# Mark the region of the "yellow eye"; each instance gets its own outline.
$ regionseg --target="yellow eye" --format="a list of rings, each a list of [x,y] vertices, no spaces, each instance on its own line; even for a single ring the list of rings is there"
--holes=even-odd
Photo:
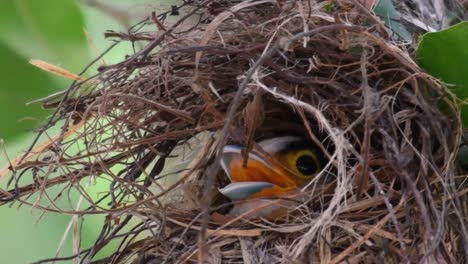
[[[302,149],[304,150],[294,151],[288,153],[287,157],[290,167],[297,173],[302,176],[310,177],[318,173],[321,169],[319,161],[316,156],[314,152],[308,149]]]

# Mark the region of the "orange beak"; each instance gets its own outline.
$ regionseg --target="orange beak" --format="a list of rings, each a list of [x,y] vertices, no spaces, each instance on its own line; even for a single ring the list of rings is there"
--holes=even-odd
[[[290,171],[281,164],[279,157],[267,154],[263,154],[255,150],[249,153],[245,166],[241,152],[242,148],[238,146],[227,145],[223,150],[223,155],[221,164],[226,173],[230,178],[232,183],[221,189],[220,192],[232,200],[239,200],[249,198],[278,196],[292,191],[305,182],[294,177],[294,173]]]

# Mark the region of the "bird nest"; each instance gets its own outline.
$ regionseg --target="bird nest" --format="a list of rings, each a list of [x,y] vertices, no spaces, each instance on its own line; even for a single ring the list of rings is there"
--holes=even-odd
[[[144,42],[145,46],[118,64],[100,67],[96,76],[74,84],[60,96],[45,98],[44,107],[57,109],[39,134],[44,136],[49,127],[62,125],[61,133],[42,145],[33,145],[17,164],[12,164],[11,188],[1,192],[2,204],[15,201],[53,212],[74,214],[84,219],[89,214],[106,214],[101,233],[91,248],[83,249],[76,255],[54,260],[79,259],[85,263],[187,263],[198,261],[212,263],[389,263],[414,262],[461,263],[467,259],[466,203],[466,192],[460,192],[466,178],[456,176],[454,162],[461,136],[461,126],[454,98],[443,84],[421,70],[413,60],[411,44],[403,43],[368,9],[354,1],[340,1],[333,4],[286,0],[230,1],[219,0],[204,2],[187,2],[171,11],[180,14],[176,22],[167,22],[168,13],[152,17],[125,33],[107,32],[108,36],[120,41]],[[251,150],[259,139],[288,134],[301,135],[317,143],[327,160],[326,166],[307,186],[287,196],[271,198],[270,204],[290,201],[286,214],[274,217],[253,217],[252,212],[262,207],[232,216],[228,211],[235,205],[217,191],[229,181],[220,168],[220,156],[223,146],[234,142]],[[113,241],[120,243],[113,254],[101,260],[95,256]],[[60,203],[61,198],[80,193],[81,206]],[[146,29],[145,24],[157,28],[157,34]],[[95,181],[105,188],[92,188]]]

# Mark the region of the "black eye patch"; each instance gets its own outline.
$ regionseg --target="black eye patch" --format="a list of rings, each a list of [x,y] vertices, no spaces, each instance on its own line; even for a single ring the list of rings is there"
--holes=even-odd
[[[311,176],[315,174],[319,169],[319,165],[316,159],[313,157],[309,155],[302,155],[296,159],[296,167],[299,172],[306,176]]]

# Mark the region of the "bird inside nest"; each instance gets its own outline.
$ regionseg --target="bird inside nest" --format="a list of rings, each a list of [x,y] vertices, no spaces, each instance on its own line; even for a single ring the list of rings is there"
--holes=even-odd
[[[273,198],[279,199],[291,194],[297,193],[323,170],[328,161],[321,149],[310,140],[299,136],[287,135],[264,139],[257,142],[251,151],[243,156],[243,146],[237,145],[226,145],[223,150],[221,165],[225,172],[231,183],[218,190],[225,196],[236,203],[230,214],[235,215],[243,214],[249,211],[255,211],[247,214],[251,217],[269,217],[281,207],[289,207],[282,201],[282,205],[268,206],[262,206],[262,203],[271,202]]]

